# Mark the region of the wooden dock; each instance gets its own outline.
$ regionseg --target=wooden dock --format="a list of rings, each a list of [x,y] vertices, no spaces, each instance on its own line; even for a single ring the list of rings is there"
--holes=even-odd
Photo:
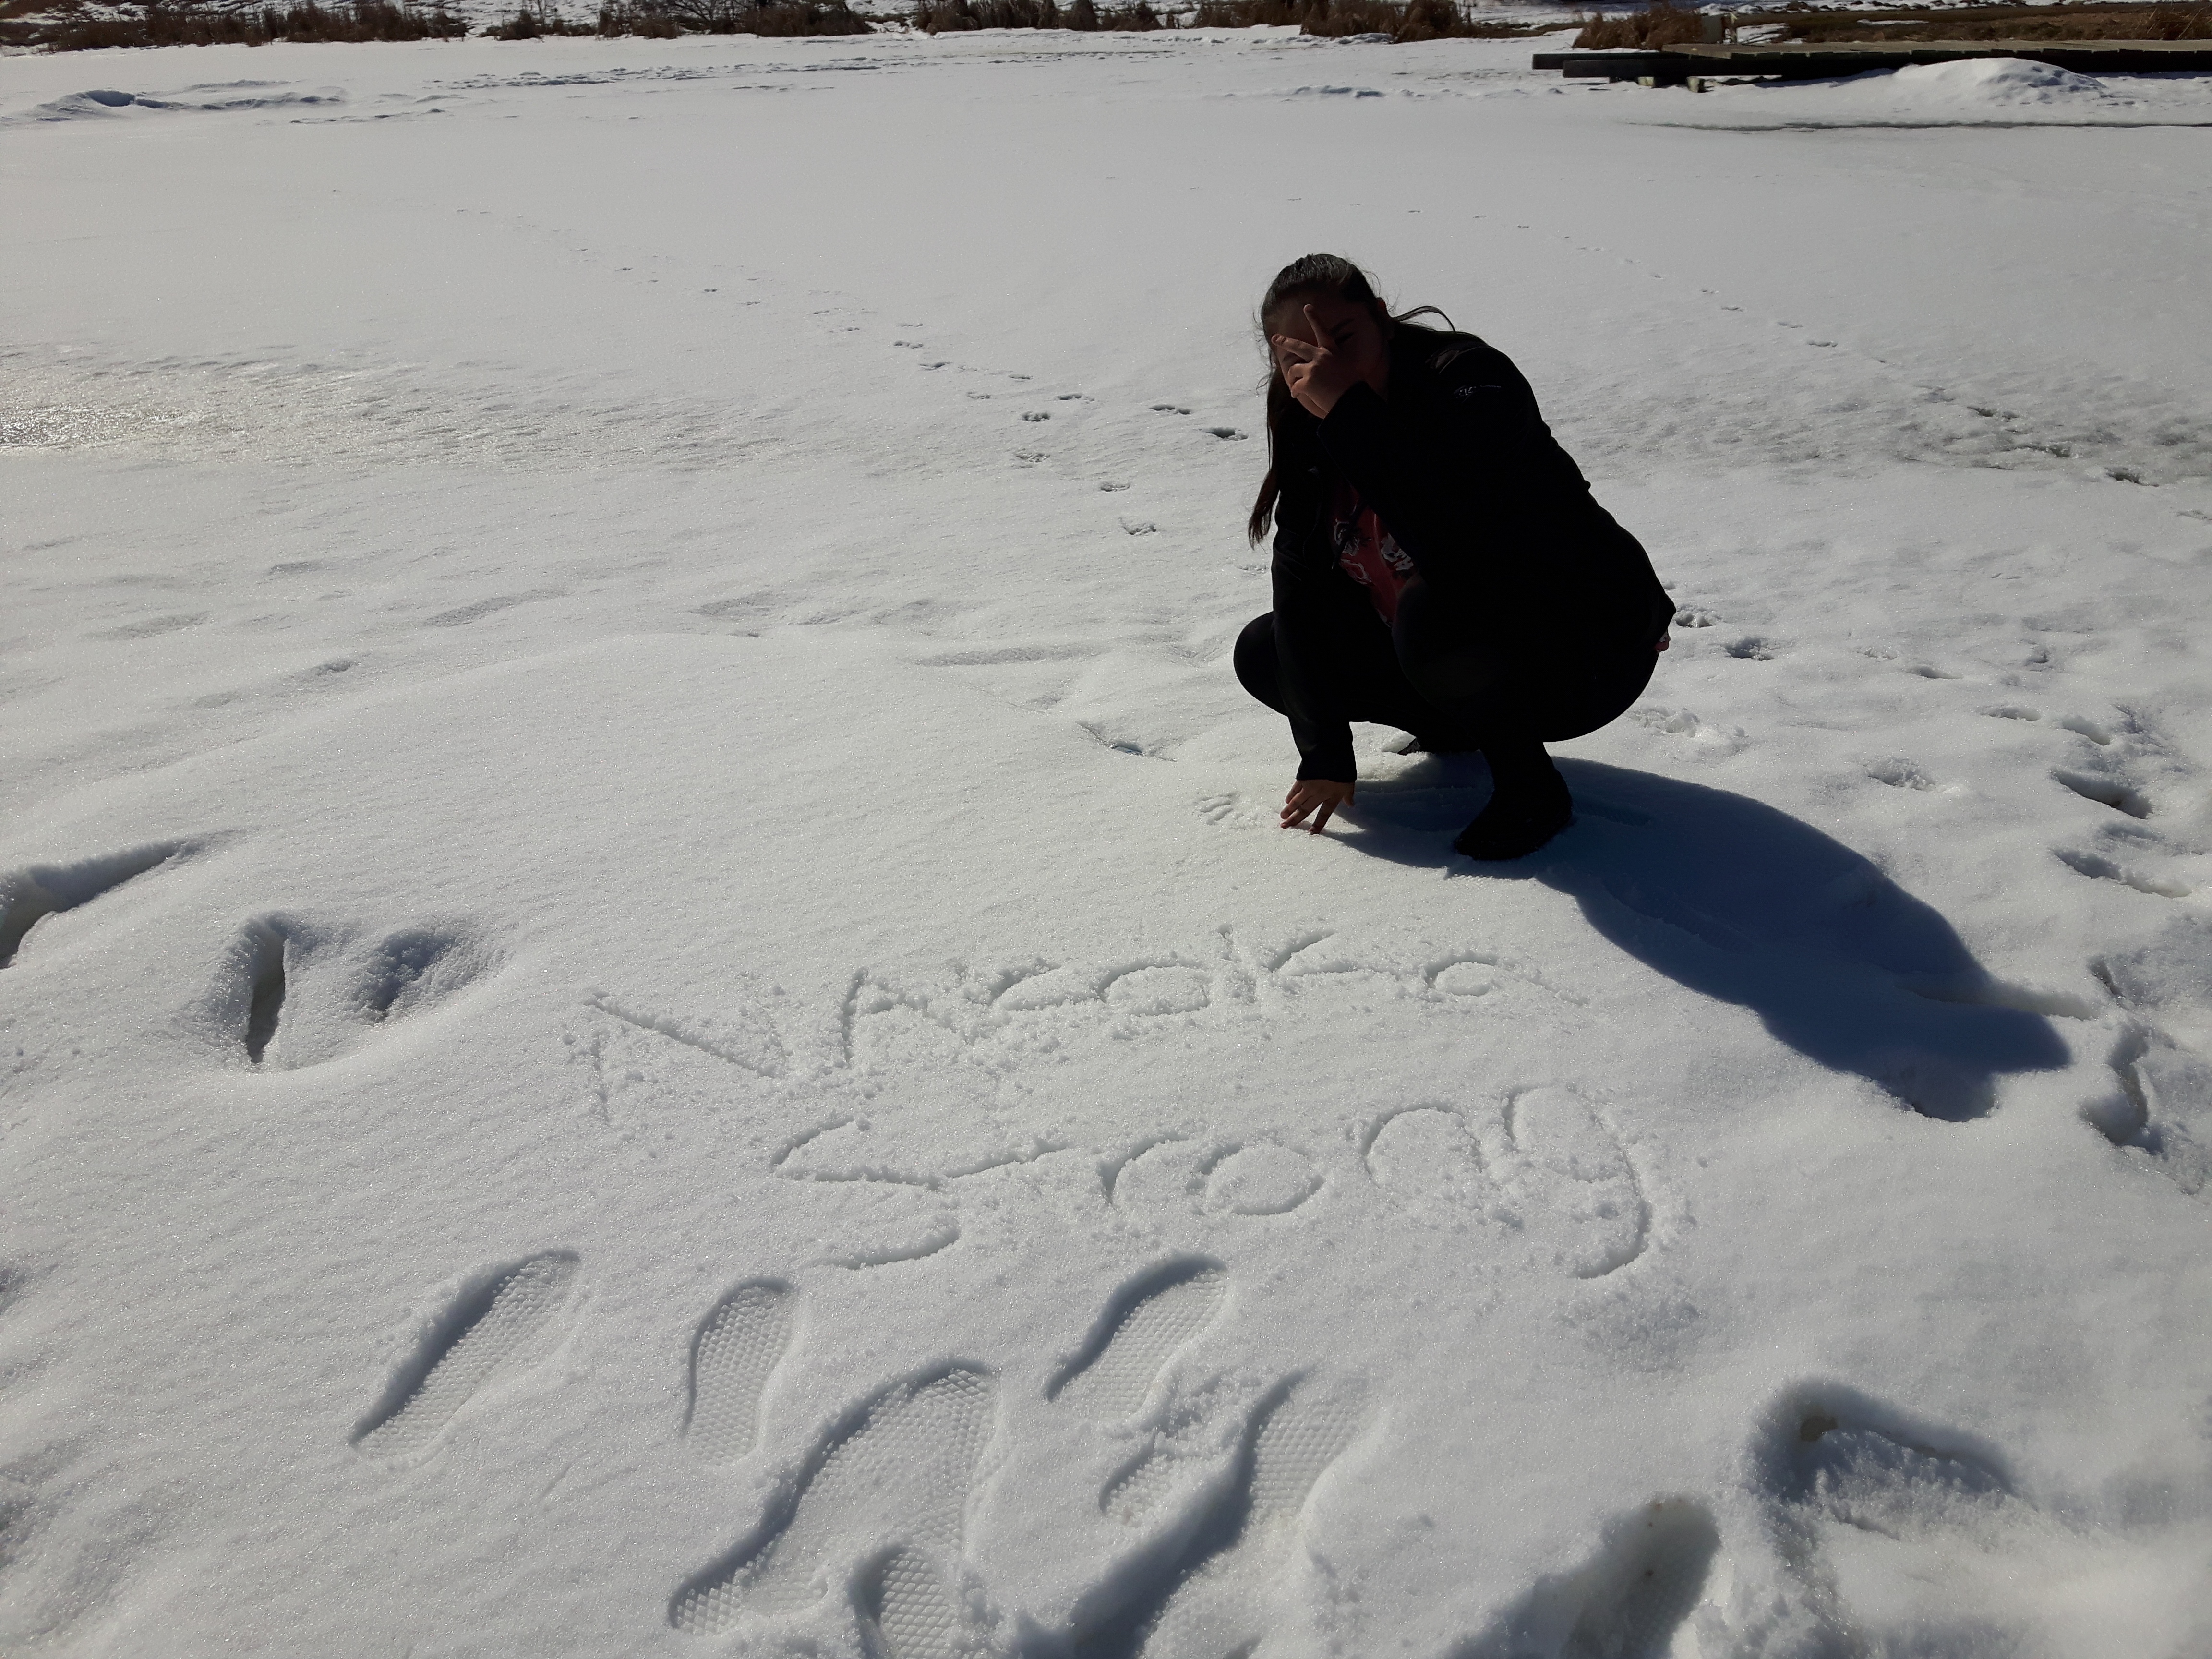
[[[2093,41],[2002,40],[1743,45],[1686,44],[1654,49],[1539,53],[1532,60],[1535,70],[1558,70],[1568,76],[1636,81],[1649,85],[1681,85],[1717,78],[1826,79],[1844,77],[1874,70],[1987,58],[2027,58],[2083,74],[2212,71],[2212,41]]]

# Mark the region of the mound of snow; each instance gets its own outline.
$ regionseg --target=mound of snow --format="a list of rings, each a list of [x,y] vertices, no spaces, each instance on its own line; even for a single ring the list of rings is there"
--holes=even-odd
[[[30,113],[39,119],[62,120],[103,116],[110,112],[144,102],[150,107],[164,106],[127,92],[102,88],[73,94],[38,106]]]
[[[2050,125],[2197,125],[2203,119],[2204,92],[2198,76],[2130,76],[2118,84],[2031,59],[1991,57],[1865,72],[1837,81],[1758,82],[1715,88],[1723,95],[1686,122],[1675,116],[1667,124],[1740,127],[1773,121],[1793,126],[1926,126]]]
[[[2035,60],[2004,58],[1962,60],[1942,64],[1910,66],[1895,70],[1890,79],[1895,90],[1922,99],[1932,98],[1968,105],[2036,105],[2109,101],[2110,94],[2098,80]]]
[[[343,102],[344,94],[339,88],[326,88],[307,93],[285,91],[237,93],[239,88],[260,88],[283,84],[257,81],[190,88],[196,94],[230,94],[234,95],[189,100],[167,99],[110,88],[88,89],[36,106],[18,118],[45,122],[101,118],[135,108],[160,111],[236,112]]]

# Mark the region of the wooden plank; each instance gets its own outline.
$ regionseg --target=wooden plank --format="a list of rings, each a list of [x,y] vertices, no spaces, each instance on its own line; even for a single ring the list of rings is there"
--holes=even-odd
[[[2140,73],[2212,69],[2212,43],[2189,41],[2014,41],[1787,43],[1755,46],[1689,44],[1650,50],[1541,53],[1533,57],[1533,68],[1559,70],[1568,76],[1680,81],[1693,76],[1832,78],[1886,69],[1987,58],[2023,58],[2084,73]]]

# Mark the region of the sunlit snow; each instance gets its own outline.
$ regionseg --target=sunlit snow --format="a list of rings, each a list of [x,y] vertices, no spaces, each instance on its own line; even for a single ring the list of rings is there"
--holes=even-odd
[[[1533,74],[1528,41],[1343,46],[1261,32],[183,48],[0,59],[0,1649],[12,1654],[1360,1656],[2175,1656],[2212,1650],[2212,82],[1986,64],[1700,95]],[[1488,787],[1478,758],[1400,755],[1401,733],[1362,727],[1359,801],[1318,838],[1274,827],[1294,755],[1227,659],[1268,585],[1242,526],[1266,458],[1251,307],[1277,266],[1326,248],[1503,348],[1682,608],[1646,700],[1561,755],[1578,822],[1527,861],[1481,870],[1449,850]]]

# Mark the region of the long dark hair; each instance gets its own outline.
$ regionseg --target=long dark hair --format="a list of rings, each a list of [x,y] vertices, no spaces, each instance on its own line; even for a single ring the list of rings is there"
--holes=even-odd
[[[1381,301],[1367,275],[1352,261],[1334,254],[1307,254],[1283,268],[1269,285],[1257,314],[1262,347],[1268,351],[1269,370],[1265,396],[1269,464],[1248,523],[1249,539],[1255,544],[1268,532],[1280,493],[1279,472],[1284,429],[1291,422],[1310,418],[1290,392],[1267,341],[1268,321],[1292,300],[1301,296],[1326,295],[1355,304],[1381,308]],[[1393,326],[1401,326],[1424,314],[1443,318],[1448,330],[1451,320],[1434,306],[1422,306],[1401,313],[1382,313]],[[1413,331],[1444,339],[1443,331],[1416,326]]]

